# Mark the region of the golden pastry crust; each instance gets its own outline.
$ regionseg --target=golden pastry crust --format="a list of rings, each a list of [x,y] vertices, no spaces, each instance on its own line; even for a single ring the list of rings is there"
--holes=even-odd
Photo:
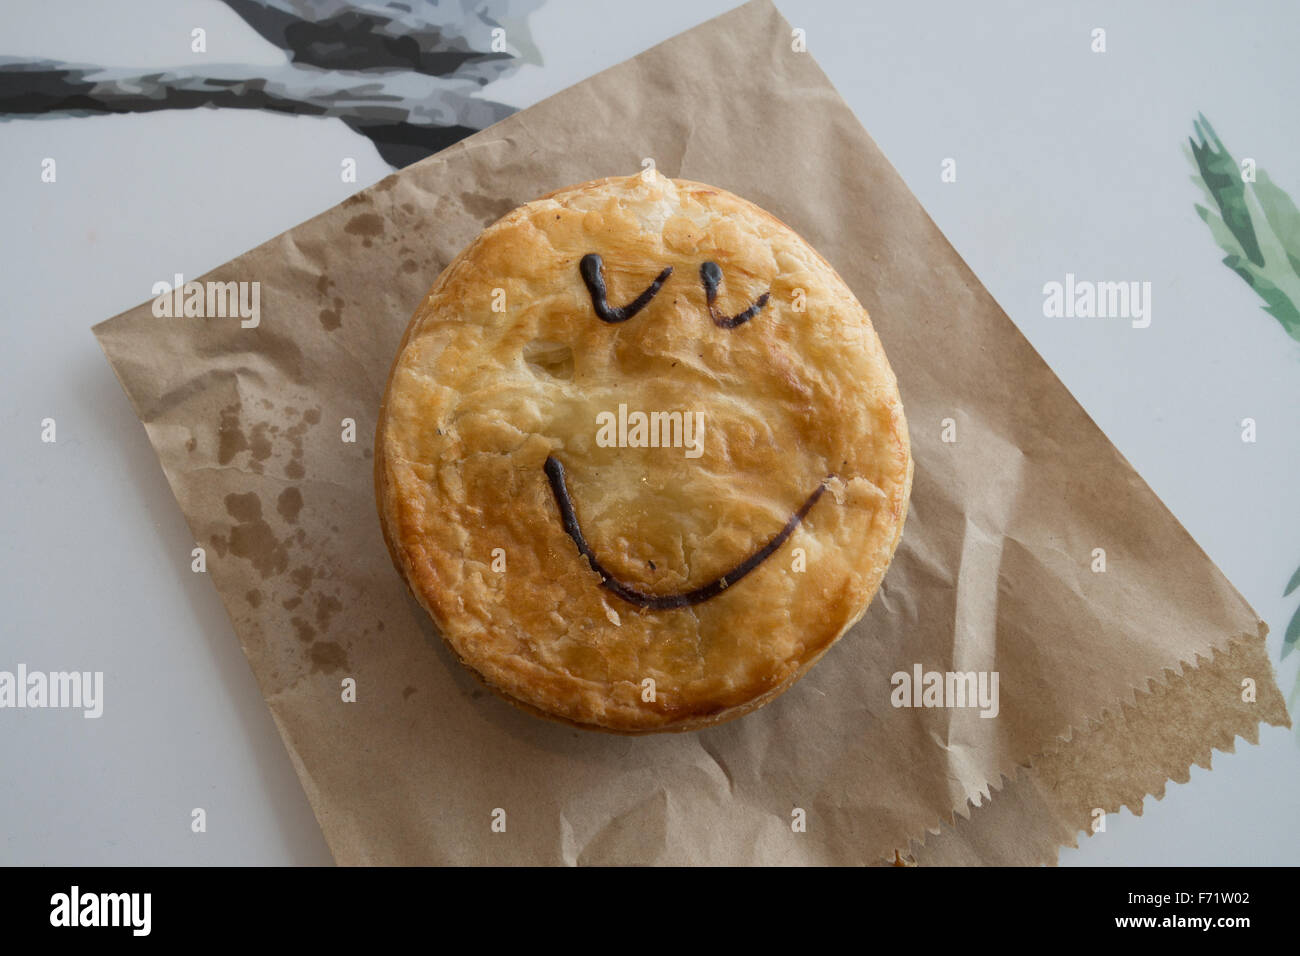
[[[789,688],[865,612],[888,567],[904,524],[912,474],[907,429],[895,379],[866,312],[831,266],[784,223],[725,190],[651,174],[586,182],[521,206],[487,229],[448,266],[414,314],[389,378],[376,437],[376,489],[384,534],[397,566],[454,654],[496,692],[533,713],[593,729],[629,733],[701,729],[747,713]],[[617,447],[599,425],[632,412],[678,412],[704,416],[698,458],[689,447]],[[600,315],[582,260],[599,254],[610,307],[633,304],[669,266],[673,270],[634,316]],[[567,500],[591,558],[580,551],[547,460],[561,463]],[[771,543],[771,553],[738,580],[718,581]],[[712,312],[704,263],[715,263]],[[668,445],[690,438],[669,428]],[[712,582],[715,594],[687,597]]]

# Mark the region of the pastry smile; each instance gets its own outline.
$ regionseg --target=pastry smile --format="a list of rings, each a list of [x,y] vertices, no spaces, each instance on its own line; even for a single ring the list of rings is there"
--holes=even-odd
[[[696,588],[672,594],[649,594],[619,580],[601,564],[584,537],[566,484],[564,466],[555,456],[547,456],[544,469],[559,511],[563,528],[601,579],[601,586],[628,603],[651,610],[675,609],[695,605],[713,598],[741,580],[781,547],[824,493],[829,477],[821,482],[794,513],[781,530],[763,546],[750,554],[746,559],[722,575]]]

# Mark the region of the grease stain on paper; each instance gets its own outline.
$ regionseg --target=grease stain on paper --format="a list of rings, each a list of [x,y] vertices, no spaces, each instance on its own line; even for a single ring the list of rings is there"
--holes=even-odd
[[[335,618],[342,614],[345,606],[337,589],[327,594],[322,587],[332,576],[328,567],[315,566],[311,561],[294,562],[290,550],[308,545],[306,530],[300,526],[306,501],[301,487],[295,484],[280,489],[274,500],[274,515],[256,491],[226,494],[224,500],[225,510],[233,522],[227,533],[211,536],[212,547],[223,557],[230,555],[247,561],[263,580],[288,576],[285,586],[252,588],[243,593],[250,612],[259,611],[271,601],[283,608],[301,654],[302,665],[312,673],[331,674],[349,667],[348,651],[341,641],[324,639]],[[285,406],[276,421],[244,421],[244,403],[238,399],[220,410],[217,439],[219,464],[241,466],[245,471],[263,475],[265,462],[284,461],[284,472],[291,480],[305,477],[305,437],[322,419],[321,407]],[[332,282],[327,276],[317,281],[317,289],[326,295]],[[262,398],[260,408],[269,410],[275,406]],[[191,439],[191,451],[198,440]]]
[[[240,415],[242,403],[237,399],[233,404],[221,409],[219,414],[218,437],[218,464],[228,465],[237,454],[248,449],[249,443],[243,431]]]
[[[266,463],[275,457],[276,444],[279,439],[286,439],[289,447],[289,460],[284,465],[284,475],[295,482],[306,477],[304,439],[307,432],[321,421],[321,408],[315,407],[301,411],[293,406],[285,406],[284,411],[286,419],[299,418],[294,424],[259,421],[249,425],[241,418],[242,402],[238,400],[220,410],[218,429],[218,465],[230,465],[242,453],[249,452],[245,465],[246,470],[255,474],[264,474]]]
[[[319,313],[319,321],[323,328],[331,332],[336,330],[342,325],[342,310],[344,303],[343,298],[335,297],[332,301],[332,308],[321,309]]]
[[[324,300],[330,300],[329,306],[322,307],[319,312],[319,320],[322,326],[328,331],[334,331],[342,325],[342,311],[345,299],[337,296],[331,296],[329,289],[333,281],[326,275],[321,275],[316,281],[316,289],[319,296]]]
[[[250,470],[258,474],[262,474],[264,470],[263,462],[271,456],[272,448],[269,431],[270,427],[269,423],[261,422],[254,426],[247,440],[251,459],[249,463]]]
[[[342,604],[336,596],[318,593],[316,601],[316,621],[322,631],[328,630],[331,618],[342,609]]]
[[[319,672],[332,673],[338,670],[349,668],[349,662],[346,652],[339,643],[328,641],[319,641],[312,645],[309,654],[312,665],[311,669],[313,673]]]
[[[301,566],[290,572],[290,577],[297,588],[300,596],[310,589],[314,575],[314,569],[308,566]]]
[[[243,494],[228,493],[224,499],[227,511],[237,522],[231,529],[229,537],[213,536],[212,542],[222,556],[228,551],[232,555],[249,561],[264,579],[283,573],[287,569],[289,561],[287,548],[275,535],[270,526],[263,518],[261,501],[254,492]]]
[[[496,199],[474,192],[461,193],[460,200],[465,209],[478,218],[494,222],[520,205],[511,199]]]
[[[286,522],[292,524],[296,523],[303,504],[301,491],[295,486],[290,486],[281,492],[277,499],[277,511]]]
[[[353,217],[344,227],[345,233],[362,237],[364,246],[369,247],[373,245],[372,240],[384,235],[384,220],[380,215],[373,213],[362,213]]]

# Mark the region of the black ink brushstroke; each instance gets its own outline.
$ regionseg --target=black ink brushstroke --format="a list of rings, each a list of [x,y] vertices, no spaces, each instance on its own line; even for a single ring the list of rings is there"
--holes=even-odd
[[[608,304],[601,256],[593,252],[584,256],[580,262],[580,272],[590,295],[595,313],[603,322],[612,324],[624,322],[633,317],[651,301],[672,273],[673,267],[666,267],[639,296],[625,306],[613,307]]]
[[[720,314],[715,307],[718,288],[722,280],[722,269],[714,262],[704,262],[700,270],[700,277],[705,290],[707,303],[712,320],[719,328],[732,329],[750,320],[766,305],[770,297],[770,292],[763,293],[745,310],[731,317]]]
[[[675,609],[695,605],[715,597],[741,580],[781,547],[824,493],[829,477],[811,493],[778,534],[734,568],[704,585],[682,593],[659,595],[646,593],[620,581],[602,565],[586,541],[581,529],[567,487],[563,465],[557,458],[548,455],[544,469],[559,511],[563,528],[601,579],[601,586],[628,603],[651,610]]]

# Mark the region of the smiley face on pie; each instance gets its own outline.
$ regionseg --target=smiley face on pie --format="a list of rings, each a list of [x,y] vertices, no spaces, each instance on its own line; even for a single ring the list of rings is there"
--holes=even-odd
[[[381,522],[396,565],[452,652],[493,690],[530,712],[592,729],[629,733],[700,729],[747,713],[791,687],[866,610],[891,560],[904,525],[912,472],[907,430],[895,379],[866,312],[830,265],[784,223],[725,190],[652,174],[587,182],[523,205],[488,228],[446,268],[416,311],[391,372],[376,438],[376,483]]]

